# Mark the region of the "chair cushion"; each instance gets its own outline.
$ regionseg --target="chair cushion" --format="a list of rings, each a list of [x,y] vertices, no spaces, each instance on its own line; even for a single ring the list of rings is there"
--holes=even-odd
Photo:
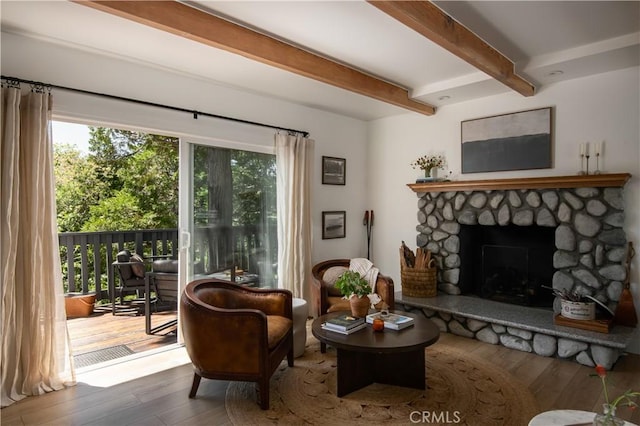
[[[336,281],[342,274],[348,270],[348,267],[342,266],[334,266],[327,269],[324,273],[322,279],[327,285],[327,288],[329,296],[342,296],[340,290],[334,287]]]
[[[328,302],[329,306],[327,310],[327,313],[335,312],[340,311],[349,310],[351,309],[349,300],[341,298],[335,297],[328,297]],[[381,301],[375,305],[374,304],[374,308],[378,310],[382,308],[385,302]]]
[[[178,260],[172,259],[162,259],[158,260],[155,260],[152,267],[154,272],[174,273],[178,273]]]
[[[267,315],[268,346],[270,350],[276,347],[282,340],[286,335],[288,331],[292,328],[293,323],[291,319],[277,315]]]
[[[133,254],[130,259],[130,262],[132,262],[131,267],[132,271],[134,275],[140,278],[144,278],[145,274],[145,268],[143,260],[138,254]]]
[[[351,309],[349,300],[341,297],[331,297],[330,295],[327,299],[329,306],[327,310],[328,313],[347,310],[348,311]]]

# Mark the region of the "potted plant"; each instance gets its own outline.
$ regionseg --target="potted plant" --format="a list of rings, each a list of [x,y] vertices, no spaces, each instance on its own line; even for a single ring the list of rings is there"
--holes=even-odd
[[[370,300],[368,296],[372,290],[367,280],[364,279],[358,272],[352,271],[345,271],[336,281],[335,286],[343,294],[344,298],[350,300],[351,312],[354,317],[365,317],[368,313],[370,305]]]

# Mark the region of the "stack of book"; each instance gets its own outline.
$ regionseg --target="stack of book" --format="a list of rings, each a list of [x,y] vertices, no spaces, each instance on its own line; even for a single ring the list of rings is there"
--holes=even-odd
[[[414,319],[408,316],[390,313],[383,316],[380,312],[372,314],[367,315],[366,320],[367,323],[373,323],[373,318],[379,318],[383,319],[385,328],[396,330],[400,330],[410,326],[414,324]]]
[[[364,318],[356,318],[347,314],[343,314],[328,320],[321,325],[322,329],[339,333],[348,335],[355,332],[360,330],[366,327],[366,322]]]

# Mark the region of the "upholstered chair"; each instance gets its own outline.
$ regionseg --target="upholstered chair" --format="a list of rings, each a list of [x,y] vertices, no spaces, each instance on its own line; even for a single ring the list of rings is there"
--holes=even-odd
[[[350,310],[349,300],[343,298],[340,291],[334,287],[334,283],[343,272],[349,269],[350,259],[332,259],[314,265],[312,269],[313,284],[312,288],[316,305],[318,315],[323,315],[327,313],[345,310]],[[394,284],[392,278],[379,273],[377,278],[375,291],[381,297],[382,302],[375,306],[380,308],[383,302],[391,309],[395,309],[394,294]],[[326,344],[321,344],[321,352],[326,352]]]
[[[204,279],[191,282],[186,287],[181,297],[181,323],[186,349],[194,367],[194,378],[189,398],[195,397],[201,378],[237,381],[252,381],[258,384],[260,407],[265,410],[269,408],[269,379],[286,355],[290,368],[294,361],[293,344],[292,295],[290,291],[279,289],[258,289],[245,287],[232,283],[214,279]]]

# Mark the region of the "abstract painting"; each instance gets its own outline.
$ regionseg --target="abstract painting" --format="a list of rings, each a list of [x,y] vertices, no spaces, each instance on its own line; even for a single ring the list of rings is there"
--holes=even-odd
[[[552,167],[551,107],[544,108],[463,121],[461,125],[462,155],[462,173],[469,173],[548,168]]]

